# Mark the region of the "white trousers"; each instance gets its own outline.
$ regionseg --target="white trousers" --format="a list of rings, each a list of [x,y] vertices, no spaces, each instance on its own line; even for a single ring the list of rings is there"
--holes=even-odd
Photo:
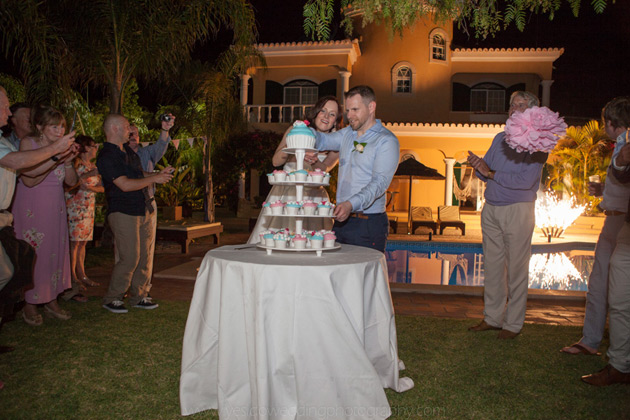
[[[484,256],[484,320],[490,325],[504,329],[519,334],[525,319],[529,273],[529,263],[531,255],[531,241],[535,223],[535,202],[524,202],[505,206],[494,206],[486,203],[481,213],[482,241]]]
[[[620,232],[617,241],[617,245],[610,261],[608,300],[609,308],[609,327],[610,345],[607,354],[611,365],[616,369],[625,373],[630,373],[630,223],[625,223]]]

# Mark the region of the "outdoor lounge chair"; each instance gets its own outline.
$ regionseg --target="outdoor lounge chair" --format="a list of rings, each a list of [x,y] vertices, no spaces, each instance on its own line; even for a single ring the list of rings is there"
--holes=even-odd
[[[465,235],[465,223],[461,221],[460,216],[460,208],[457,206],[438,206],[438,220],[440,231],[440,235],[442,235],[445,228],[448,227],[454,227],[460,229],[463,235]]]
[[[388,215],[389,228],[392,234],[393,233],[397,233],[398,227],[398,217],[396,216]]]
[[[411,233],[412,231],[412,235],[418,227],[426,227],[430,228],[433,232],[433,234],[437,234],[438,223],[433,220],[432,211],[430,207],[419,207],[413,206],[411,214],[412,222],[411,227],[412,225]]]

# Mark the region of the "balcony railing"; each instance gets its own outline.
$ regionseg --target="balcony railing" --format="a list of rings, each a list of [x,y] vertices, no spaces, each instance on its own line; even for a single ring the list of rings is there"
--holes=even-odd
[[[303,118],[307,110],[314,105],[294,105],[274,104],[272,105],[246,105],[244,108],[244,117],[247,123],[291,123],[297,120],[305,119]]]

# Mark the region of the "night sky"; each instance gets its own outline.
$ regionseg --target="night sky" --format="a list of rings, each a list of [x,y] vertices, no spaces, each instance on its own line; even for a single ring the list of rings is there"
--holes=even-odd
[[[566,52],[555,62],[553,77],[555,81],[551,88],[551,108],[562,115],[587,119],[600,117],[601,109],[606,102],[616,96],[630,95],[630,77],[624,67],[630,66],[630,0],[617,0],[614,5],[611,0],[604,14],[598,15],[593,12],[589,0],[583,0],[583,5],[578,18],[574,18],[566,4],[550,23],[547,16],[531,15],[523,34],[514,28],[499,33],[493,38],[481,41],[474,38],[474,34],[470,37],[455,28],[453,47],[476,48],[526,47],[531,48],[564,48]],[[302,1],[268,0],[253,0],[258,22],[261,43],[274,42],[307,41],[302,29]],[[335,39],[343,39],[343,33],[338,29]]]

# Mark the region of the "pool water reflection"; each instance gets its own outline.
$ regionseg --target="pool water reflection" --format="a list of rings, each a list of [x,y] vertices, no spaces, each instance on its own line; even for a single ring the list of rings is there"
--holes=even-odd
[[[390,282],[401,283],[470,286],[483,286],[484,272],[483,268],[484,262],[481,244],[422,242],[388,241],[386,253]],[[536,289],[587,291],[587,280],[593,265],[594,244],[549,244],[532,246],[532,257],[530,263],[529,288]]]

